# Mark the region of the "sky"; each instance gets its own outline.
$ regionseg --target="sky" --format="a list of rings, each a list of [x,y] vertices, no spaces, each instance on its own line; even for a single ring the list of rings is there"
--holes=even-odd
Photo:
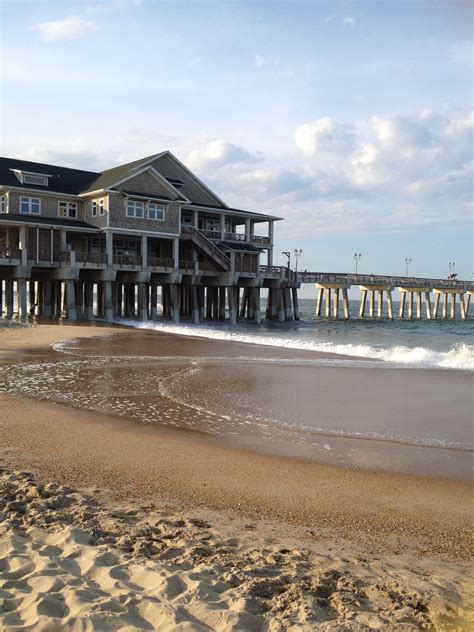
[[[300,268],[318,271],[354,271],[354,253],[360,253],[359,272],[404,275],[406,256],[412,260],[410,275],[445,277],[452,261],[459,276],[469,280],[474,269],[472,233],[473,167],[473,3],[448,1],[256,2],[125,0],[77,1],[1,0],[1,155],[97,170],[169,149],[231,206],[277,215],[286,219],[276,225],[275,264],[287,262],[281,252],[301,249]]]

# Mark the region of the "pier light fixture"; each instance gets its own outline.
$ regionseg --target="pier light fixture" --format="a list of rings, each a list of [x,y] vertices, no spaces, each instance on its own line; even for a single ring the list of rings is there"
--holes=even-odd
[[[355,267],[355,274],[359,273],[358,272],[358,264],[360,261],[362,255],[360,254],[362,253],[354,253]]]
[[[412,262],[412,258],[408,257],[405,257],[406,274],[407,278],[409,274],[409,270]]]
[[[294,255],[296,262],[295,267],[295,271],[297,274],[298,270],[298,261],[302,254],[302,249],[294,249]]]
[[[288,260],[288,265],[287,263],[288,270],[290,270],[291,254],[291,252],[289,251],[284,251],[283,250],[282,255],[286,256]]]
[[[456,262],[448,262],[449,270],[449,274],[450,276],[454,273],[455,263]]]

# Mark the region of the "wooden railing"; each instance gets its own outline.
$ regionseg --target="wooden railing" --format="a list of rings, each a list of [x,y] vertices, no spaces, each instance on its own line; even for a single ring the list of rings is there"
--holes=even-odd
[[[271,240],[270,238],[265,236],[251,235],[250,238],[250,242],[252,243],[264,245],[271,245]]]
[[[352,285],[389,285],[393,287],[415,287],[438,288],[466,289],[470,290],[474,289],[474,282],[459,280],[421,277],[412,277],[381,275],[368,275],[345,273],[311,272],[305,271],[297,272],[297,280],[301,283],[341,283]]]
[[[148,267],[157,268],[162,268],[168,270],[174,270],[174,259],[170,258],[156,257],[152,257],[148,257],[148,262],[147,260]]]
[[[4,249],[0,249],[0,259],[18,260],[21,259],[21,250],[19,249],[3,248]]]
[[[142,265],[142,257],[139,255],[123,255],[113,254],[113,264],[121,266],[131,266],[138,267]]]
[[[223,270],[230,270],[230,258],[224,253],[200,231],[194,227],[184,226],[181,231],[183,237],[187,237],[193,241],[193,243],[219,265]]]
[[[98,253],[90,252],[76,251],[76,263],[87,263],[99,265],[107,264],[107,253]]]

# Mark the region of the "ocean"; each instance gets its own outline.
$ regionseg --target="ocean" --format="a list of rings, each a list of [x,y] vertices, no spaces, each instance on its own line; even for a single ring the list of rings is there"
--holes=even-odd
[[[136,330],[131,337],[118,328],[116,337],[103,336],[98,328],[96,337],[56,342],[51,352],[32,356],[28,362],[0,362],[0,393],[46,401],[121,417],[131,422],[204,433],[227,446],[353,468],[374,469],[467,480],[472,480],[474,459],[472,319],[438,321],[358,320],[358,302],[351,303],[351,321],[315,319],[315,300],[301,300],[301,321],[284,323],[240,321],[236,327],[218,321],[196,326],[187,322],[177,325],[161,319],[156,322],[117,321]]]
[[[359,319],[359,301],[350,301],[350,320],[327,320],[315,317],[316,301],[311,299],[300,299],[300,322],[293,321],[282,324],[274,321],[263,321],[260,325],[240,320],[235,328],[224,322],[216,321],[198,326],[185,322],[176,327],[168,321],[140,323],[133,321],[120,321],[131,326],[183,335],[264,345],[282,348],[324,352],[352,356],[354,360],[330,358],[326,363],[356,366],[358,357],[373,360],[373,367],[446,368],[474,371],[474,319],[436,320],[400,320],[397,316],[391,321],[387,319]],[[394,312],[398,315],[398,304],[394,303]],[[264,314],[265,304],[263,300],[261,307]]]

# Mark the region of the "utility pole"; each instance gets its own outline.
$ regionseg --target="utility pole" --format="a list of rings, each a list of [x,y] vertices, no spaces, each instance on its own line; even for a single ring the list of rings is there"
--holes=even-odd
[[[360,261],[362,255],[360,254],[362,253],[354,253],[355,267],[355,272],[356,276],[358,273],[358,264]]]

